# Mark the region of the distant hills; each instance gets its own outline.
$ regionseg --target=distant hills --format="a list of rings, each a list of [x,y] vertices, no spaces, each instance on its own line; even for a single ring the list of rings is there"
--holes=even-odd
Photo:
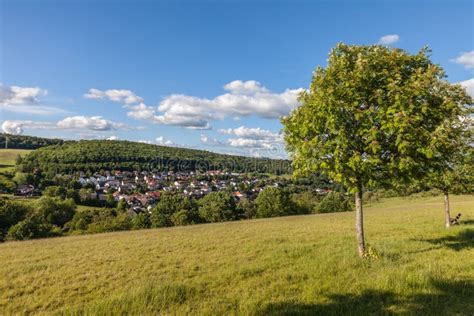
[[[141,171],[162,170],[185,171],[206,170],[218,170],[243,173],[248,172],[254,172],[274,174],[286,174],[291,172],[291,164],[289,160],[281,160],[265,158],[257,158],[219,154],[203,150],[161,146],[128,141],[96,140],[65,141],[57,139],[50,139],[27,136],[8,135],[9,148],[36,149],[28,155],[22,158],[18,169],[25,172],[32,172],[39,169],[43,174],[48,174],[52,177],[56,174],[69,174],[80,171],[89,172],[95,172],[103,170]],[[5,149],[5,134],[1,134],[0,143]]]
[[[0,133],[0,149],[8,148],[13,149],[35,149],[40,148],[46,146],[58,144],[62,144],[65,140],[57,139],[53,139],[37,137],[34,136],[16,135]]]

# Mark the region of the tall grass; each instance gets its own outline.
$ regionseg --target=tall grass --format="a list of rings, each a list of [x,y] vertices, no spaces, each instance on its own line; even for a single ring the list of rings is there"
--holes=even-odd
[[[0,314],[32,313],[81,315],[222,314],[306,314],[311,315],[380,314],[472,315],[474,311],[474,239],[474,196],[454,196],[452,200],[454,212],[461,211],[464,224],[447,230],[443,226],[442,198],[429,197],[413,200],[396,198],[384,200],[366,208],[366,232],[369,243],[380,255],[380,260],[359,260],[355,248],[353,212],[289,217],[149,230],[6,243],[0,246]]]

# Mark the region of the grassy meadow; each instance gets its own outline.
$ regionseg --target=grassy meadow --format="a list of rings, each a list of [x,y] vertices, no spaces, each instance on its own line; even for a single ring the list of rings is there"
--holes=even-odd
[[[368,243],[381,255],[379,260],[360,260],[356,255],[353,212],[288,217],[148,230],[67,237],[19,242],[8,242],[0,245],[0,314],[31,314],[105,315],[116,314],[252,314],[309,314],[361,314],[474,315],[474,196],[452,196],[453,213],[462,212],[462,225],[447,230],[443,226],[442,197],[417,198],[393,198],[365,207],[365,226]]]
[[[33,150],[17,149],[0,149],[0,172],[10,171],[14,170],[15,162],[16,159],[18,155],[23,156],[27,154]]]

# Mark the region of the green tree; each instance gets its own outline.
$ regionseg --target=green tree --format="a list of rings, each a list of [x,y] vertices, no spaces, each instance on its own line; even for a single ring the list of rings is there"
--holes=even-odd
[[[127,203],[125,199],[123,198],[119,200],[117,204],[117,208],[116,206],[118,212],[125,212],[127,209]]]
[[[472,192],[474,184],[474,150],[469,143],[473,142],[471,134],[466,134],[467,137],[453,137],[452,133],[447,132],[444,134],[432,135],[445,145],[439,150],[437,150],[436,155],[437,158],[431,171],[428,176],[429,184],[433,187],[442,190],[444,199],[445,227],[449,228],[451,224],[449,193],[453,191],[461,193],[468,193]],[[469,131],[470,130],[464,130],[460,132]],[[445,150],[450,147],[450,150]]]
[[[57,226],[62,227],[69,221],[73,218],[76,210],[76,206],[73,200],[69,199],[63,200],[57,197],[54,198],[45,196],[36,201],[34,207],[35,213],[40,215],[49,223]]]
[[[432,136],[445,126],[454,126],[465,113],[465,104],[470,102],[465,90],[458,85],[452,85],[444,79],[445,74],[441,67],[431,62],[428,49],[423,49],[414,56],[402,50],[375,45],[371,46],[353,46],[339,44],[330,52],[327,68],[319,67],[315,70],[309,90],[300,94],[301,105],[283,119],[285,138],[296,176],[320,172],[349,189],[355,195],[356,217],[356,233],[359,256],[365,255],[365,239],[363,225],[362,196],[364,189],[377,185],[401,184],[423,176],[428,173],[435,141]]]
[[[32,174],[31,173],[17,172],[16,171],[14,178],[13,176],[13,181],[18,185],[31,184],[34,182],[34,178]]]
[[[29,239],[50,237],[59,235],[60,231],[55,227],[46,221],[43,217],[38,214],[32,214],[25,219],[21,221],[13,226],[8,230],[7,239],[12,240],[25,240]]]
[[[208,222],[219,222],[228,221],[236,219],[236,205],[234,197],[230,193],[221,191],[219,192],[212,192],[202,198],[199,202],[199,214],[201,218]]]
[[[163,194],[160,200],[152,211],[151,220],[153,227],[160,227],[173,226],[173,222],[171,220],[171,216],[176,213],[182,210],[189,210],[194,207],[191,202],[188,198],[182,195],[178,194]]]
[[[294,214],[296,206],[292,202],[288,193],[280,188],[274,187],[267,187],[262,191],[260,192],[255,200],[256,210],[256,217],[260,218],[281,216],[290,215]]]
[[[343,193],[337,192],[329,192],[315,208],[315,213],[319,213],[340,212],[351,211],[353,207],[350,201]]]
[[[150,228],[151,226],[150,214],[146,213],[143,212],[136,215],[136,216],[132,218],[131,223],[132,229],[143,229]]]
[[[0,199],[0,241],[7,233],[9,228],[14,225],[23,220],[30,211],[29,207],[23,203],[18,202],[6,199]]]

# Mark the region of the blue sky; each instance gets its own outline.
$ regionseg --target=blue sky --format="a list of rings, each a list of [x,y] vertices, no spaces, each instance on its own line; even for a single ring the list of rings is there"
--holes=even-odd
[[[281,128],[278,117],[297,105],[296,94],[309,85],[312,72],[317,65],[325,65],[328,52],[338,41],[353,44],[371,44],[382,43],[415,52],[426,44],[433,49],[432,59],[443,66],[451,82],[463,82],[474,95],[474,5],[472,1],[157,1],[50,1],[0,0],[0,123],[5,132],[64,138],[115,138],[207,149],[227,153],[284,157],[285,153],[279,132]]]

